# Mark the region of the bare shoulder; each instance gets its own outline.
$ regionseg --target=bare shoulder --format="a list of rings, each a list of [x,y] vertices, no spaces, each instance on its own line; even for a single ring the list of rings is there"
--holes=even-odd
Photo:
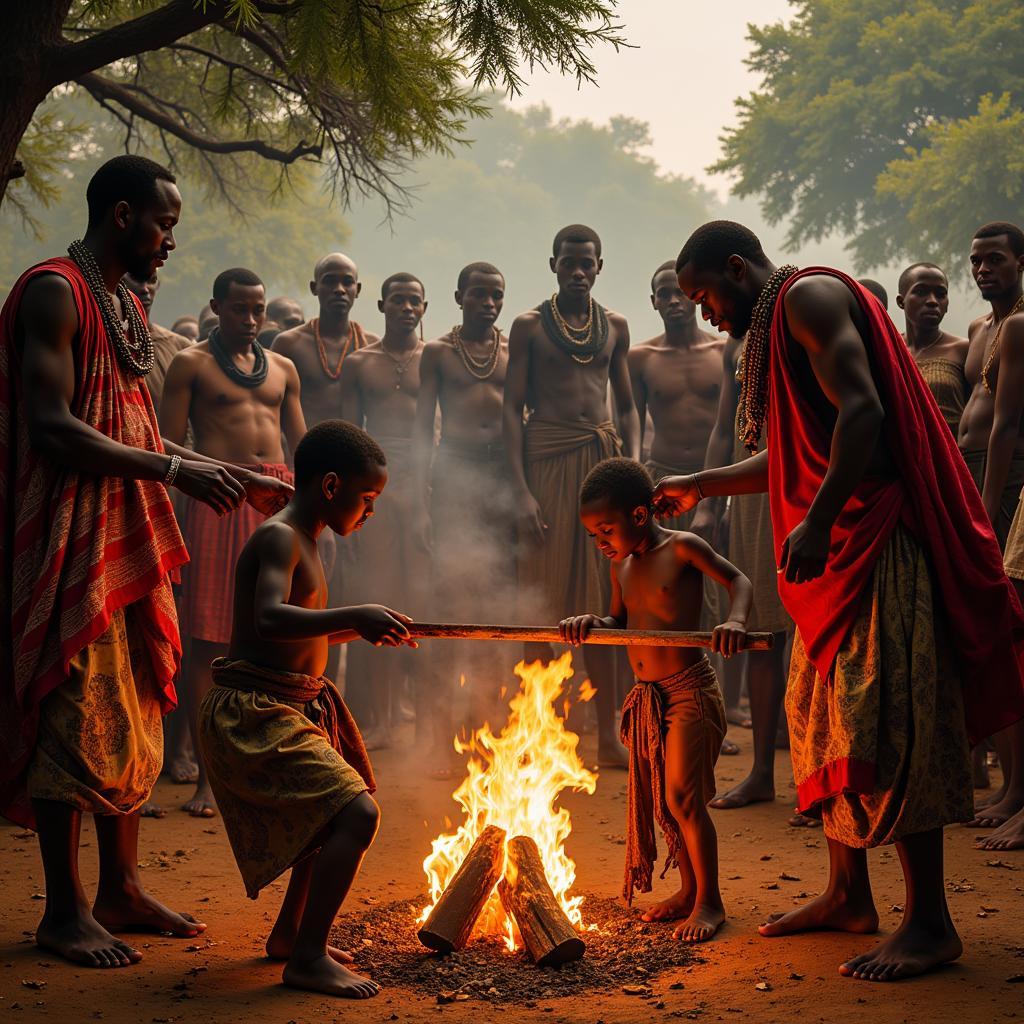
[[[22,294],[18,312],[22,321],[56,326],[73,325],[77,329],[77,311],[71,285],[64,276],[52,272],[38,274],[26,284]]]
[[[374,344],[379,344],[381,340],[380,335],[365,329],[360,325],[365,342],[364,348]]]
[[[637,369],[641,368],[645,363],[650,355],[654,347],[658,345],[662,337],[660,335],[645,340],[645,341],[631,345],[627,354],[627,359],[630,366]]]
[[[625,316],[613,310],[605,310],[610,325],[620,330],[624,329],[628,331],[628,323]]]
[[[947,334],[944,339],[943,348],[942,346],[943,355],[951,361],[959,363],[961,366],[965,363],[969,349],[970,343],[968,339],[961,337]]]
[[[541,315],[539,310],[535,308],[531,308],[517,315],[513,322],[511,330],[518,330],[531,329],[540,325],[541,321]]]
[[[287,356],[281,352],[270,349],[264,349],[270,366],[287,371],[297,372],[293,361]]]
[[[306,345],[314,338],[307,322],[279,333],[274,340],[271,346],[271,351],[287,356]]]
[[[787,313],[805,314],[818,312],[822,307],[834,304],[840,304],[845,307],[849,305],[852,295],[848,287],[839,279],[828,274],[813,274],[801,277],[790,285],[786,291],[784,300]]]
[[[437,338],[426,341],[423,347],[423,356],[434,355],[438,355],[452,348],[453,342],[450,330]]]
[[[298,549],[298,536],[295,530],[277,516],[273,516],[259,525],[254,531],[246,546],[250,551],[255,552],[258,557],[274,564],[287,564]]]
[[[1024,311],[1008,317],[1002,322],[1002,340],[1004,344],[1008,343],[1012,345],[1016,348],[1024,347]]]
[[[972,340],[977,332],[986,326],[990,321],[990,314],[982,314],[972,320],[968,328],[968,338]]]

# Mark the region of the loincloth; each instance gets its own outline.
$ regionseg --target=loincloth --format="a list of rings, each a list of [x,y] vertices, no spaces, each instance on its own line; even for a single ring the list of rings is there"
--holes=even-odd
[[[328,679],[270,669],[246,661],[217,658],[213,664],[213,685],[200,707],[200,744],[212,788],[249,898],[255,898],[260,890],[317,847],[323,830],[339,812],[361,793],[375,790],[372,770],[357,726],[333,684]]]
[[[160,691],[154,678],[145,631],[132,606],[113,611],[106,631],[71,659],[66,680],[42,700],[35,748],[27,769],[25,784],[29,799],[62,802],[86,813],[113,815],[132,814],[146,801],[161,771],[163,752]]]
[[[1019,500],[1018,505],[1007,538],[1004,554],[1004,566],[1007,576],[1012,579],[1024,580],[1024,514],[1022,510],[1024,500]],[[1024,491],[1022,491],[1020,499],[1024,499]]]
[[[518,544],[518,582],[523,618],[548,625],[569,615],[587,612],[606,614],[611,590],[609,565],[582,527],[579,517],[579,493],[585,477],[598,462],[620,454],[621,442],[611,422],[595,424],[530,417],[525,429],[524,462],[526,481],[547,526],[542,545]]]
[[[182,636],[226,646],[230,641],[232,626],[235,568],[242,549],[255,530],[267,517],[247,503],[222,518],[210,507],[195,499],[188,499],[182,516],[181,529],[191,561],[182,568],[180,606]],[[263,464],[244,467],[255,472],[293,483],[293,473],[283,464]]]
[[[823,681],[807,657],[800,634],[795,638],[786,697],[793,767],[800,811],[820,810],[826,836],[853,848],[874,847],[972,817],[973,794],[960,674],[941,607],[935,601],[931,576],[921,544],[904,526],[898,524],[879,559],[853,631],[838,654],[831,679]]]
[[[998,519],[993,525],[1001,550],[1005,551],[1009,534],[1020,500],[1021,491],[1024,486],[1024,455],[1015,454],[1011,463],[1001,497]],[[961,452],[980,494],[982,491],[987,463],[987,450],[978,449]]]
[[[952,360],[941,358],[934,358],[917,363],[918,368],[925,382],[936,401],[941,415],[949,427],[954,438],[957,437],[967,394],[967,386],[963,366]]]
[[[665,679],[649,682],[638,681],[626,696],[622,709],[621,738],[629,749],[627,830],[627,849],[623,895],[630,903],[634,891],[651,891],[653,867],[657,857],[655,825],[661,827],[668,849],[662,876],[677,863],[683,841],[678,826],[667,805],[665,790],[665,742],[668,732],[689,727],[691,731],[686,740],[692,740],[695,728],[700,746],[697,759],[700,769],[701,798],[706,805],[715,795],[714,771],[726,730],[724,702],[716,674],[705,656],[696,665]]]

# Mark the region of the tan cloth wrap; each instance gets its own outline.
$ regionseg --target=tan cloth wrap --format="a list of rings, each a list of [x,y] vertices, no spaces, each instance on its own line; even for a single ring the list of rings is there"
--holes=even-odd
[[[917,364],[923,378],[936,401],[942,416],[951,430],[953,437],[957,437],[967,394],[967,385],[962,364],[943,358],[924,360]]]
[[[1016,515],[1024,482],[1024,455],[1015,454],[1009,469],[1000,502],[999,517],[993,525],[1001,549],[1005,552],[1011,527]],[[962,451],[963,457],[980,493],[982,493],[987,462],[987,449]]]
[[[1021,509],[1024,504],[1024,491],[1022,491],[1007,539],[1004,554],[1004,566],[1007,576],[1013,579],[1024,580],[1024,514]]]
[[[259,891],[319,845],[324,828],[351,801],[374,785],[360,735],[334,686],[327,679],[269,669],[243,661],[218,658],[213,664],[214,684],[200,706],[200,744],[210,781],[248,896],[255,899]]]
[[[907,529],[898,525],[878,561],[854,629],[838,655],[832,679],[823,682],[807,657],[799,632],[795,639],[786,698],[794,776],[798,786],[845,758],[875,763],[875,784],[870,794],[841,793],[819,803],[826,836],[851,847],[870,848],[972,817],[973,792],[959,668],[949,643],[942,610],[936,603],[927,561],[919,543]]]
[[[518,555],[518,577],[523,621],[548,625],[568,616],[588,611],[606,614],[611,590],[609,566],[583,528],[579,519],[579,491],[589,471],[600,461],[620,454],[621,442],[611,422],[597,424],[549,419],[533,416],[525,428],[524,465],[527,484],[538,505],[547,528],[544,542],[538,546],[520,543]]]
[[[657,858],[656,825],[662,830],[668,849],[663,874],[676,865],[683,840],[678,826],[667,805],[665,786],[665,738],[669,731],[693,725],[699,726],[701,750],[697,754],[701,766],[702,786],[701,798],[705,804],[715,796],[714,772],[727,726],[722,694],[715,672],[705,656],[697,664],[675,675],[653,682],[637,682],[627,695],[622,708],[621,737],[629,752],[626,862],[623,895],[631,903],[633,891],[648,892],[652,887],[653,866]]]
[[[129,608],[113,611],[107,631],[72,658],[66,682],[52,691],[42,702],[36,748],[27,770],[26,787],[30,798],[64,803],[90,814],[129,814],[139,809],[149,795],[161,771],[163,753],[161,707],[144,636]]]

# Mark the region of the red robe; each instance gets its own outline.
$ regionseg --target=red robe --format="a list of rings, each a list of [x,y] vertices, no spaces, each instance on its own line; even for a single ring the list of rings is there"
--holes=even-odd
[[[72,415],[116,441],[157,452],[163,451],[151,398],[142,378],[124,371],[107,336],[99,308],[75,262],[61,256],[29,269],[17,282],[0,312],[0,813],[21,825],[32,825],[33,815],[24,790],[24,771],[33,751],[41,701],[67,677],[70,659],[104,633],[115,610],[133,604],[141,618],[165,712],[177,703],[173,682],[181,652],[176,617],[148,597],[167,575],[188,560],[165,487],[160,482],[88,475],[55,465],[31,447],[25,414],[20,353],[15,342],[15,321],[24,290],[30,279],[45,273],[57,273],[70,283],[80,324],[74,344],[75,390],[70,406]]]
[[[822,578],[798,584],[779,579],[780,598],[799,629],[808,654],[821,677],[826,680],[856,618],[876,562],[895,525],[902,520],[924,547],[960,663],[968,734],[974,743],[1024,718],[1024,614],[1003,568],[1001,553],[978,492],[954,440],[898,330],[876,299],[854,280],[837,270],[815,266],[792,276],[780,292],[771,329],[768,415],[769,493],[777,560],[788,535],[805,517],[828,468],[832,433],[801,392],[793,358],[800,346],[787,338],[783,299],[794,282],[813,273],[839,278],[853,293],[868,324],[867,347],[873,378],[885,411],[882,435],[900,476],[895,481],[866,477],[859,483],[832,529],[830,556]]]

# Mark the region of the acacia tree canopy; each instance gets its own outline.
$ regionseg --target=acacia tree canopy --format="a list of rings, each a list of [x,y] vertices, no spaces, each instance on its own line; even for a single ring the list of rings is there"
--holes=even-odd
[[[34,0],[9,6],[0,43],[0,200],[10,185],[38,200],[52,199],[55,154],[41,142],[43,135],[65,126],[52,124],[25,135],[47,97],[64,86],[86,94],[120,121],[125,148],[142,148],[175,166],[202,172],[227,198],[246,188],[280,185],[291,167],[304,162],[322,162],[338,197],[347,201],[353,193],[380,195],[392,203],[404,197],[397,175],[423,153],[447,151],[463,132],[468,119],[483,112],[475,90],[481,84],[514,92],[522,85],[521,69],[541,65],[589,81],[596,73],[588,51],[599,42],[619,46],[624,41],[614,15],[616,0],[229,0]]]
[[[791,248],[836,232],[851,236],[854,260],[862,270],[903,257],[961,264],[964,245],[979,224],[992,219],[1024,220],[1020,169],[1024,159],[1024,135],[1020,131],[1024,93],[1024,5],[1015,0],[863,0],[794,0],[795,14],[791,23],[749,28],[753,51],[747,63],[764,77],[761,89],[738,101],[739,125],[723,135],[724,156],[712,169],[736,175],[736,193],[759,196],[765,217],[773,224],[791,218],[787,241]]]

